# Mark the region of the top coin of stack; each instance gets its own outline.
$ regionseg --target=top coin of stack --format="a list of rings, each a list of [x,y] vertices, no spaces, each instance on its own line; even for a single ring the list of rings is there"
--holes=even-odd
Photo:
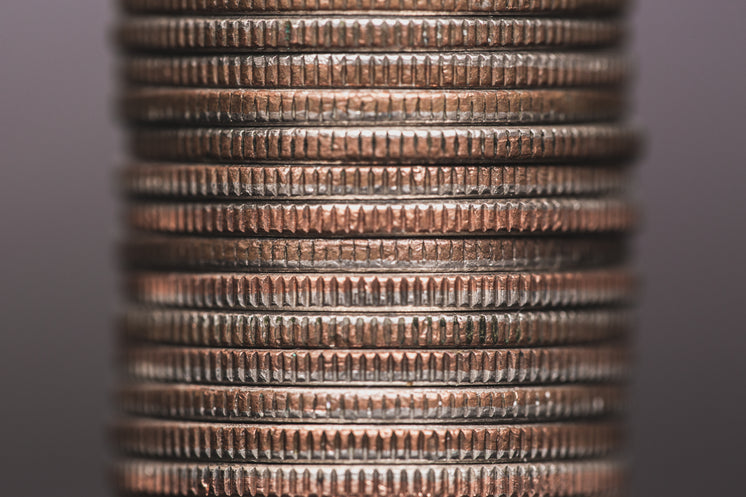
[[[637,133],[624,121],[628,64],[620,47],[625,31],[622,0],[121,0],[125,9],[119,26],[123,81],[122,113],[131,128],[133,159],[122,172],[129,232],[123,247],[129,305],[122,320],[122,384],[118,396],[122,417],[112,431],[121,456],[116,469],[118,491],[138,495],[202,495],[403,497],[621,495],[625,469],[616,457],[624,439],[620,425],[628,360],[625,343],[635,285],[625,265],[626,235],[635,223],[634,208],[625,197],[627,164],[635,153]]]

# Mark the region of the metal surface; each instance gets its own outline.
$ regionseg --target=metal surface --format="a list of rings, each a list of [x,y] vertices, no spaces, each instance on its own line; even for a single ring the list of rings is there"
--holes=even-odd
[[[121,114],[130,128],[132,160],[121,171],[127,235],[121,246],[127,306],[121,321],[120,384],[116,397],[121,416],[112,431],[120,457],[114,465],[115,483],[123,495],[182,495],[276,497],[377,497],[620,496],[624,494],[623,424],[630,359],[628,339],[637,284],[627,264],[627,234],[636,226],[637,212],[627,195],[627,167],[639,145],[637,129],[625,121],[629,66],[621,44],[625,35],[622,0],[509,1],[378,0],[123,0],[125,10],[117,33],[123,54]]]

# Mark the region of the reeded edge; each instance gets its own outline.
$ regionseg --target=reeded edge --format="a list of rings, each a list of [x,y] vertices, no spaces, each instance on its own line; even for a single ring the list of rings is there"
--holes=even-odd
[[[597,343],[626,336],[632,327],[634,313],[630,309],[609,308],[578,310],[530,311],[494,313],[443,312],[423,313],[310,313],[299,312],[267,313],[204,311],[132,307],[121,317],[120,331],[128,341],[199,346],[271,349],[312,348],[357,348],[362,349],[395,348],[457,348],[469,349],[485,347],[555,346]]]
[[[545,386],[469,388],[449,387],[356,387],[252,387],[143,383],[124,383],[118,390],[117,399],[120,410],[132,415],[199,421],[241,421],[285,423],[388,424],[395,422],[414,424],[457,424],[473,422],[507,423],[583,419],[621,413],[626,407],[626,387],[622,384],[584,384]]]
[[[286,463],[302,462],[315,463],[391,463],[432,462],[443,464],[540,461],[550,459],[571,459],[607,455],[623,447],[623,425],[616,421],[545,423],[525,425],[335,425],[321,426],[312,424],[298,425],[234,423],[207,423],[129,418],[123,418],[114,423],[112,430],[116,446],[120,453],[137,457],[156,457],[169,460]]]
[[[175,463],[135,460],[121,461],[115,465],[115,480],[122,491],[166,495],[207,495],[218,496],[241,495],[264,496],[284,495],[296,497],[327,496],[368,497],[373,496],[404,497],[428,495],[433,497],[499,495],[520,495],[524,497],[579,495],[598,495],[621,490],[626,472],[623,462],[613,459],[590,461],[531,463],[526,464],[410,465],[298,465]]]
[[[467,200],[551,196],[618,194],[626,189],[629,173],[625,165],[616,163],[588,164],[454,165],[383,165],[369,164],[347,165],[342,164],[254,165],[225,165],[134,162],[119,172],[124,193],[134,199],[165,199],[266,200],[349,201],[351,197],[361,200]]]
[[[300,385],[339,386],[372,385],[437,386],[552,384],[611,381],[616,382],[627,380],[629,375],[629,349],[621,343],[591,346],[463,350],[403,350],[311,350],[301,349],[278,351],[228,348],[222,349],[174,346],[130,345],[121,350],[120,361],[123,373],[134,381],[235,385]]]
[[[606,14],[619,13],[627,7],[629,0],[554,0],[550,2],[537,2],[533,0],[492,0],[488,2],[476,2],[467,0],[433,1],[420,2],[414,1],[344,1],[312,2],[306,1],[284,2],[276,0],[262,2],[247,0],[120,0],[120,4],[126,11],[176,14],[205,12],[210,13],[237,14],[250,12],[270,14],[288,13],[329,14],[333,13],[366,14],[372,11],[377,14],[389,12],[393,15],[410,13],[414,14],[473,15],[492,15],[525,13],[554,15],[571,14]]]

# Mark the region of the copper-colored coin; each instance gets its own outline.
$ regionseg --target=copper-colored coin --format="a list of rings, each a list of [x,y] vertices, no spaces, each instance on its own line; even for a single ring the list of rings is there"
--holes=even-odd
[[[628,126],[612,124],[560,126],[551,127],[494,127],[486,126],[396,127],[264,127],[242,128],[137,128],[133,133],[132,149],[135,154],[144,159],[169,160],[234,162],[268,161],[353,161],[436,163],[464,163],[527,160],[576,160],[631,157],[635,153],[637,138],[635,130]]]
[[[133,56],[125,58],[124,75],[130,82],[155,85],[212,87],[279,88],[370,88],[496,88],[579,87],[621,84],[630,73],[627,58],[616,52],[597,52],[581,53],[500,52],[417,54],[325,54],[214,56],[196,57],[157,57]]]
[[[291,350],[283,351],[244,349],[189,348],[177,346],[148,346],[128,346],[122,353],[123,368],[132,380],[212,384],[260,385],[378,385],[428,386],[435,385],[470,385],[548,384],[599,381],[618,381],[626,378],[629,363],[627,348],[617,345],[529,349],[431,350]]]
[[[136,122],[200,125],[242,125],[296,123],[302,124],[381,123],[425,123],[430,124],[473,123],[484,124],[594,121],[618,117],[623,105],[621,94],[615,90],[447,90],[378,90],[373,92],[362,90],[238,90],[159,88],[135,88],[126,93],[122,106],[124,115]]]
[[[604,309],[480,314],[469,313],[395,314],[350,314],[336,313],[310,314],[297,312],[268,314],[162,309],[132,308],[126,313],[122,324],[125,337],[130,341],[163,343],[197,346],[266,348],[286,349],[291,348],[445,348],[534,347],[589,343],[608,340],[624,336],[630,328],[632,319],[627,310]]]
[[[336,309],[432,309],[436,310],[507,309],[608,304],[629,302],[635,291],[634,277],[623,269],[600,269],[574,272],[527,272],[455,273],[442,275],[385,273],[367,274],[270,273],[264,274],[230,273],[134,273],[128,279],[129,294],[134,301],[145,304],[214,309],[309,310]]]
[[[287,166],[199,165],[152,163],[139,163],[128,167],[123,173],[122,180],[126,193],[137,196],[215,198],[265,198],[318,197],[337,199],[353,197],[428,198],[498,197],[608,194],[623,190],[627,182],[627,172],[621,167],[572,165],[555,166],[537,165],[412,166],[338,165],[309,165]]]
[[[490,0],[484,1],[462,0],[268,0],[119,0],[129,11],[169,13],[174,14],[199,12],[210,13],[258,13],[305,12],[321,14],[333,12],[349,13],[389,12],[398,14],[405,12],[444,13],[451,15],[459,13],[502,14],[531,13],[551,13],[556,15],[571,13],[609,13],[618,11],[627,4],[628,0]]]
[[[373,202],[327,203],[323,202],[283,203],[158,203],[150,202],[132,203],[128,213],[128,220],[131,228],[168,233],[265,235],[339,235],[343,236],[392,235],[477,234],[610,232],[630,230],[637,220],[634,210],[629,202],[616,198],[543,198],[539,199],[438,201],[410,201],[393,203]]]
[[[539,462],[518,464],[414,465],[377,466],[364,465],[240,464],[158,462],[145,460],[125,460],[116,465],[115,482],[120,490],[130,495],[216,496],[291,497],[415,497],[425,495],[429,497],[500,496],[547,497],[614,495],[622,487],[625,474],[624,464],[614,460],[563,462]]]
[[[247,238],[182,237],[141,235],[130,238],[123,248],[124,255],[130,266],[181,269],[207,269],[262,271],[266,270],[375,271],[468,271],[546,269],[589,267],[620,262],[625,254],[625,245],[619,237],[507,238],[437,238],[345,239]]]
[[[171,419],[217,421],[308,422],[353,423],[357,422],[418,423],[467,423],[479,420],[495,423],[517,421],[532,421],[581,418],[618,413],[624,406],[624,387],[613,385],[570,385],[537,387],[441,388],[307,387],[242,387],[140,383],[123,387],[118,395],[120,407],[127,413],[155,417],[167,417]]]
[[[126,48],[144,50],[230,51],[234,50],[288,52],[317,51],[377,51],[480,50],[505,48],[572,47],[605,46],[620,41],[624,25],[616,19],[578,19],[495,17],[446,17],[398,16],[394,17],[344,16],[337,17],[309,15],[298,17],[228,17],[221,18],[129,17],[122,22],[119,32],[119,40]]]
[[[133,456],[165,459],[264,462],[400,462],[517,462],[602,456],[621,447],[622,428],[618,423],[608,422],[514,425],[459,425],[455,426],[389,425],[304,425],[222,424],[133,419],[117,422],[114,431],[115,441],[120,451]]]

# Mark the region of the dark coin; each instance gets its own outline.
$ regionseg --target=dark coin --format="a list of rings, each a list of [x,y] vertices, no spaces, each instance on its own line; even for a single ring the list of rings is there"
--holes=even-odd
[[[177,346],[148,346],[128,346],[122,353],[123,369],[132,380],[212,384],[258,385],[374,385],[398,385],[409,386],[543,384],[606,381],[620,381],[626,378],[629,364],[627,348],[616,345],[533,349],[429,350],[294,350],[280,351],[245,349],[188,348]]]
[[[624,388],[616,385],[570,385],[535,387],[440,388],[308,387],[242,387],[141,383],[124,386],[118,395],[120,408],[129,414],[184,420],[232,421],[352,423],[356,422],[419,423],[467,423],[479,420],[493,423],[583,418],[619,413],[624,407]]]
[[[268,161],[370,161],[386,163],[395,162],[462,163],[527,160],[582,160],[633,157],[637,144],[637,136],[633,127],[614,124],[593,125],[560,125],[552,127],[428,126],[395,127],[269,127],[235,128],[140,128],[133,130],[132,150],[138,156],[145,159],[168,160],[235,162]]]
[[[132,203],[127,215],[130,226],[134,229],[169,233],[266,235],[340,235],[349,237],[359,235],[405,235],[464,234],[481,235],[517,233],[542,233],[617,232],[631,229],[635,225],[636,215],[630,203],[617,198],[538,198],[540,199],[436,201],[404,201],[395,203],[373,202],[338,203],[316,202],[292,203],[287,202],[267,203],[164,203],[146,202]]]
[[[262,270],[379,271],[464,271],[547,269],[588,267],[621,262],[625,252],[625,245],[619,237],[507,238],[429,238],[358,239],[221,238],[154,236],[141,235],[130,238],[123,248],[125,260],[133,267],[148,267],[182,269]]]
[[[609,309],[575,310],[478,314],[461,312],[449,314],[438,313],[426,314],[350,314],[336,313],[310,314],[299,312],[266,314],[163,309],[132,308],[126,313],[122,324],[125,337],[130,341],[218,347],[285,348],[445,348],[534,347],[592,343],[618,338],[627,334],[632,321],[629,311]]]
[[[335,12],[352,13],[387,12],[399,14],[409,12],[456,14],[475,13],[490,14],[544,13],[557,15],[571,13],[607,13],[617,12],[623,7],[628,4],[628,0],[490,0],[484,1],[462,0],[304,0],[120,0],[127,10],[139,12],[153,12],[177,14],[198,12],[213,13],[259,13],[304,12],[322,14]]]
[[[342,199],[351,197],[398,198],[415,197],[419,198],[502,197],[609,194],[622,191],[627,183],[626,169],[607,165],[598,166],[570,165],[557,166],[537,165],[410,166],[386,165],[309,165],[287,166],[202,165],[153,163],[138,163],[130,166],[123,173],[122,181],[126,192],[136,196],[215,198],[237,199],[244,198],[322,197],[332,199]]]
[[[509,309],[625,303],[631,301],[635,288],[634,277],[623,269],[600,269],[595,270],[568,272],[525,272],[455,273],[442,275],[402,274],[393,273],[367,274],[270,273],[264,274],[230,273],[134,273],[127,277],[129,294],[133,301],[143,304],[215,309],[275,310],[376,309],[386,311],[396,308],[404,310],[430,309],[439,310]]]
[[[624,102],[618,90],[448,90],[381,90],[374,92],[362,90],[222,90],[164,88],[135,88],[126,93],[122,105],[125,116],[133,122],[202,125],[302,124],[381,123],[424,123],[433,125],[457,123],[494,124],[592,121],[608,119],[619,116]]]
[[[411,88],[415,89],[438,88],[491,88],[582,87],[621,84],[630,75],[627,57],[618,52],[594,52],[584,53],[500,52],[466,53],[409,54],[331,54],[261,55],[185,57],[130,56],[124,59],[124,77],[131,82],[154,85],[247,88],[343,88]]]
[[[310,15],[299,17],[237,17],[217,18],[131,17],[124,20],[119,28],[119,41],[127,48],[137,50],[230,51],[234,50],[279,52],[326,51],[368,52],[373,51],[483,50],[487,49],[555,47],[592,47],[607,46],[621,40],[623,25],[619,20],[494,17],[424,17],[420,16],[372,17],[335,17]]]
[[[390,425],[272,425],[222,424],[133,419],[117,422],[114,431],[114,439],[120,451],[133,456],[174,460],[193,460],[271,462],[403,462],[518,462],[603,456],[621,447],[622,428],[618,423],[608,422],[514,425],[458,425],[454,426]]]

